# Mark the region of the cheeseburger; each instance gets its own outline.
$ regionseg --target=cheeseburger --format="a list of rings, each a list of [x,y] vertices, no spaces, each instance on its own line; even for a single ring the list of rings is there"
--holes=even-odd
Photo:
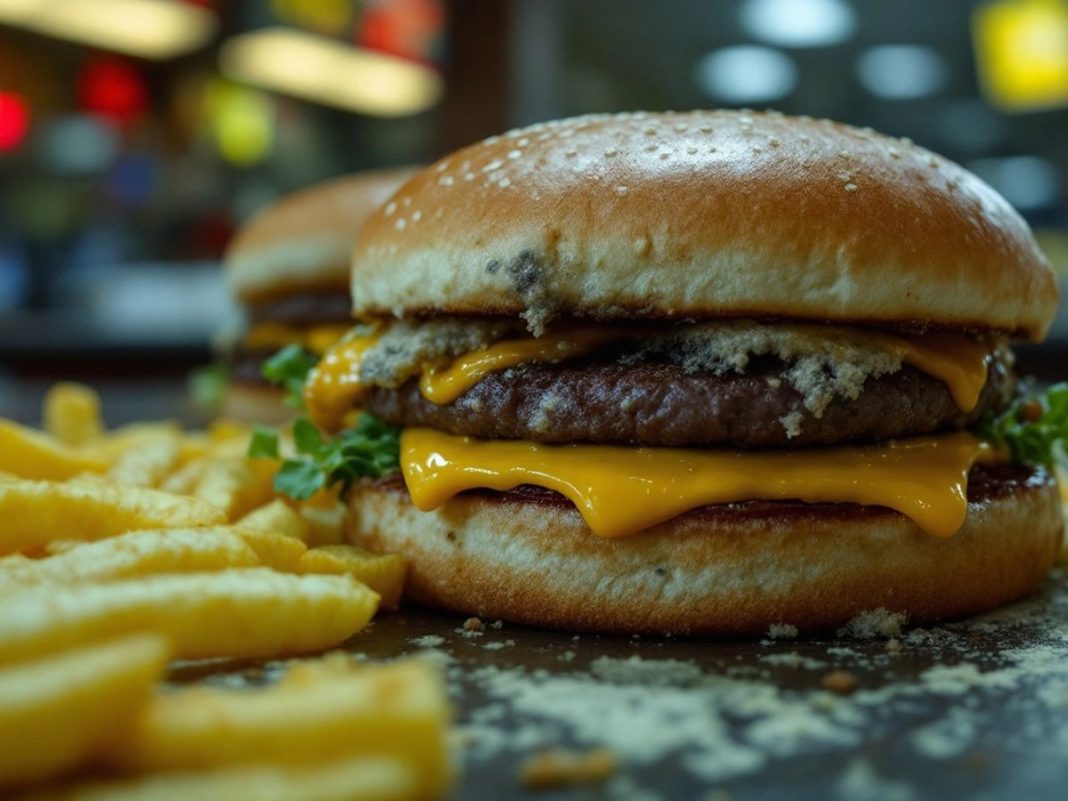
[[[1056,281],[1027,226],[1002,197],[968,171],[912,143],[835,123],[769,113],[695,112],[584,117],[515,131],[458,151],[417,174],[370,217],[356,243],[352,281],[354,313],[365,325],[328,352],[309,376],[303,393],[311,418],[329,430],[359,406],[400,431],[397,475],[355,482],[349,494],[355,543],[407,556],[412,599],[455,611],[574,630],[758,635],[779,621],[807,629],[836,627],[863,611],[881,608],[924,619],[959,616],[998,606],[1038,587],[1061,547],[1062,523],[1055,478],[1043,467],[1014,463],[1011,449],[980,437],[978,426],[1008,409],[1016,391],[1011,340],[1042,340],[1059,301]]]
[[[313,354],[321,354],[351,326],[349,292],[350,256],[355,235],[370,213],[413,173],[411,169],[393,169],[365,173],[330,181],[294,194],[266,208],[241,229],[225,253],[224,264],[233,294],[246,311],[249,327],[238,342],[226,343],[222,357],[229,364],[230,380],[224,399],[224,414],[241,419],[275,422],[287,419],[293,412],[282,404],[283,391],[266,382],[261,372],[265,361],[286,345],[297,345]]]

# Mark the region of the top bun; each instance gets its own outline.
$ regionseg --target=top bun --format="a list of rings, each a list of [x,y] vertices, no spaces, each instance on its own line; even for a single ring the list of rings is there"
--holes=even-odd
[[[609,319],[759,316],[874,324],[998,331],[1033,339],[1043,338],[1059,301],[1056,280],[1025,222],[998,193],[965,169],[911,143],[833,122],[768,113],[699,111],[591,116],[531,126],[465,148],[422,170],[369,219],[357,243],[352,288],[356,316],[455,314],[523,315],[535,332],[554,315]]]
[[[344,291],[348,286],[353,241],[367,217],[407,179],[415,173],[415,167],[365,172],[321,183],[287,196],[262,210],[239,231],[226,251],[224,262],[235,297],[247,302],[300,289],[336,288]]]

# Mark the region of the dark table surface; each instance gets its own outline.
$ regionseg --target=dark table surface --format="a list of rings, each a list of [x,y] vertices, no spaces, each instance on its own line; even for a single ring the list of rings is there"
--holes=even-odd
[[[464,632],[462,617],[413,608],[383,615],[347,645],[349,652],[377,660],[420,653],[444,666],[458,719],[457,749],[464,767],[453,796],[457,801],[523,798],[671,800],[845,799],[849,801],[922,801],[926,799],[1068,799],[1068,577],[1059,569],[1038,596],[984,617],[935,627],[904,627],[889,648],[887,639],[798,639],[737,642],[571,635],[485,621],[484,632]],[[531,793],[523,790],[517,773],[524,758],[551,747],[587,748],[606,746],[619,760],[618,772],[600,785]],[[175,417],[193,422],[198,414],[183,398],[180,382],[104,382],[105,410],[112,425],[136,418]],[[47,381],[0,381],[0,413],[33,423]],[[180,670],[175,679],[229,683],[262,673],[262,667],[233,666],[224,670],[192,666]],[[820,682],[830,671],[846,671],[856,679],[856,691],[844,696],[823,689]]]

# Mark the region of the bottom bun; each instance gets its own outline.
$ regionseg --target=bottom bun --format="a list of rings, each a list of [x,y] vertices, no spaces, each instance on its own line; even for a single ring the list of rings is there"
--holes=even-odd
[[[227,386],[221,409],[220,416],[231,419],[251,423],[262,423],[266,425],[281,425],[292,421],[296,415],[296,410],[284,404],[285,391],[280,388],[258,384],[246,384],[234,381]]]
[[[409,563],[407,593],[414,601],[466,614],[573,631],[734,635],[760,635],[779,622],[810,631],[837,628],[861,612],[882,608],[922,620],[953,618],[994,608],[1035,590],[1047,575],[1060,548],[1063,524],[1056,483],[1047,471],[1018,468],[974,469],[966,523],[954,536],[942,539],[924,533],[909,519],[888,509],[843,504],[747,503],[697,509],[633,537],[611,540],[593,536],[576,510],[556,494],[535,490],[465,493],[428,514],[415,509],[400,480],[360,484],[351,493],[352,541],[377,550],[403,553]]]

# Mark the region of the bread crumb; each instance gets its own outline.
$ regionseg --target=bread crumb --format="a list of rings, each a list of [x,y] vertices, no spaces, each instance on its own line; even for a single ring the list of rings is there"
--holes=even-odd
[[[858,639],[894,638],[901,633],[903,627],[907,620],[907,614],[900,612],[893,612],[881,607],[877,609],[864,611],[854,617],[838,630],[837,636]]]
[[[484,632],[486,627],[482,620],[477,617],[469,617],[463,624],[463,630],[470,632]]]
[[[795,639],[798,635],[798,628],[791,624],[781,623],[771,624],[768,630],[766,636],[771,639]]]
[[[610,750],[603,748],[595,748],[588,751],[578,751],[562,749],[555,749],[538,752],[527,757],[520,765],[520,781],[525,788],[536,790],[562,787],[579,784],[591,784],[603,782],[618,770],[618,762],[615,756]]]
[[[825,689],[843,695],[851,694],[858,687],[858,681],[855,675],[847,671],[841,670],[835,670],[824,675],[821,680],[821,686]]]
[[[421,636],[412,638],[408,642],[416,647],[425,648],[433,648],[441,646],[445,643],[445,638],[439,635],[431,634]]]

